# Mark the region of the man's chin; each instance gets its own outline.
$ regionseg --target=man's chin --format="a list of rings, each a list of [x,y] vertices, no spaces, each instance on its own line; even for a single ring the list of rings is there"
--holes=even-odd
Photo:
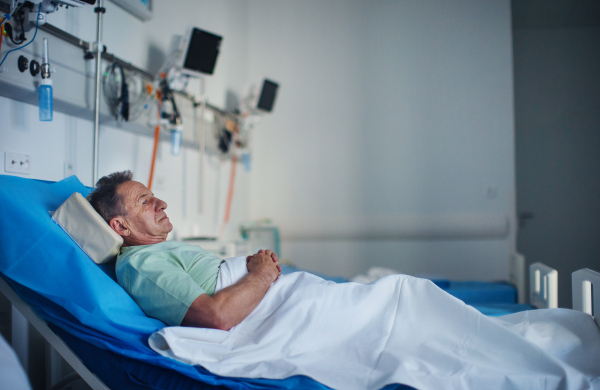
[[[167,234],[171,232],[173,230],[173,226],[171,222],[170,221],[168,216],[166,216],[164,217],[158,221],[158,225],[162,226],[162,228],[164,228]]]
[[[167,224],[166,228],[168,229],[167,233],[169,233],[173,230],[173,226],[170,222],[168,218],[166,220]]]

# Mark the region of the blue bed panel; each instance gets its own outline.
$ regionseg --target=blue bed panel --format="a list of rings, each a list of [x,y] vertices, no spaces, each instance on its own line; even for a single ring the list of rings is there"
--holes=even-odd
[[[332,281],[338,283],[344,283],[349,281],[345,278],[340,276],[334,276],[317,273],[310,271],[305,271],[320,277],[325,280]],[[283,275],[295,272],[304,271],[306,270],[304,270],[292,265],[281,265]]]
[[[453,281],[445,279],[432,279],[432,282],[445,291],[466,303],[471,305],[478,304],[512,304],[517,303],[517,290],[510,284],[503,282]],[[332,276],[311,272],[321,278],[339,283],[348,282],[348,279],[337,276]],[[297,267],[289,265],[282,265],[282,273],[286,274],[303,270]]]
[[[514,304],[518,302],[518,297],[517,290],[510,284],[503,282],[489,282],[467,281],[462,282],[450,281],[448,287],[444,289],[445,291],[466,303],[471,305],[480,304]]]

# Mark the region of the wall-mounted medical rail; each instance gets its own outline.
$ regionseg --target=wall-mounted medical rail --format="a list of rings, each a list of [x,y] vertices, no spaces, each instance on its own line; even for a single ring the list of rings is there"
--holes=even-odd
[[[20,50],[19,53],[31,59],[41,59],[41,53],[36,43],[46,38],[52,39],[53,60],[51,65],[57,69],[52,76],[54,83],[54,111],[94,122],[94,85],[94,76],[90,74],[94,45],[47,23],[39,27],[38,36],[33,44]],[[38,102],[37,85],[38,80],[31,77],[29,72],[21,73],[17,68],[16,63],[18,56],[13,58],[9,56],[4,66],[9,68],[8,72],[0,73],[0,96],[37,106]],[[118,121],[110,110],[107,104],[102,104],[99,114],[101,126],[107,126],[147,137],[153,137],[152,126],[144,116],[135,121]],[[154,75],[106,51],[103,46],[101,53],[102,59],[111,62],[117,62],[126,70],[137,73],[149,80],[154,80]],[[221,155],[215,137],[208,137],[206,148],[206,155]],[[189,134],[182,139],[181,146],[190,149],[199,149],[201,140],[190,137]],[[234,120],[234,115],[208,103],[204,108],[219,115],[226,115]],[[191,110],[186,110],[186,120],[199,120]],[[160,136],[161,141],[169,141],[171,136],[163,131]],[[189,102],[190,109],[197,105],[191,98],[180,95]]]
[[[45,31],[54,36],[63,40],[64,41],[80,48],[84,51],[84,54],[93,55],[91,49],[93,45],[54,26],[48,23],[47,23],[39,27],[41,30]],[[105,48],[102,49],[102,58],[110,62],[118,62],[123,68],[123,69],[138,73],[151,80],[154,79],[155,76],[147,71],[137,67],[134,65],[121,59],[113,54],[106,52]]]

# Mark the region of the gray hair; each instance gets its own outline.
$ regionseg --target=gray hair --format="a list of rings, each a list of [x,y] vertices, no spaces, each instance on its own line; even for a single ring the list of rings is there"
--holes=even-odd
[[[105,221],[109,223],[111,219],[117,216],[122,216],[126,215],[123,199],[117,192],[118,187],[125,182],[132,180],[133,174],[130,170],[119,172],[115,172],[99,179],[95,188],[86,198],[89,202]]]

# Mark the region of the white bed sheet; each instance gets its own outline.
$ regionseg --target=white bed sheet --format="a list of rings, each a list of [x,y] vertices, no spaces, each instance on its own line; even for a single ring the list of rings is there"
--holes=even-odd
[[[152,335],[149,341],[152,348],[160,354],[191,364],[200,365],[220,376],[280,379],[295,375],[306,375],[330,387],[338,389],[379,389],[390,383],[402,383],[421,389],[600,389],[600,332],[589,314],[563,309],[550,309],[518,313],[498,318],[487,317],[441,290],[430,281],[403,275],[388,276],[368,285],[352,283],[337,284],[303,272],[283,276],[273,284],[260,304],[243,322],[229,331],[196,328],[168,327]],[[245,258],[232,258],[223,263],[217,287],[222,288],[234,283],[246,274]]]

